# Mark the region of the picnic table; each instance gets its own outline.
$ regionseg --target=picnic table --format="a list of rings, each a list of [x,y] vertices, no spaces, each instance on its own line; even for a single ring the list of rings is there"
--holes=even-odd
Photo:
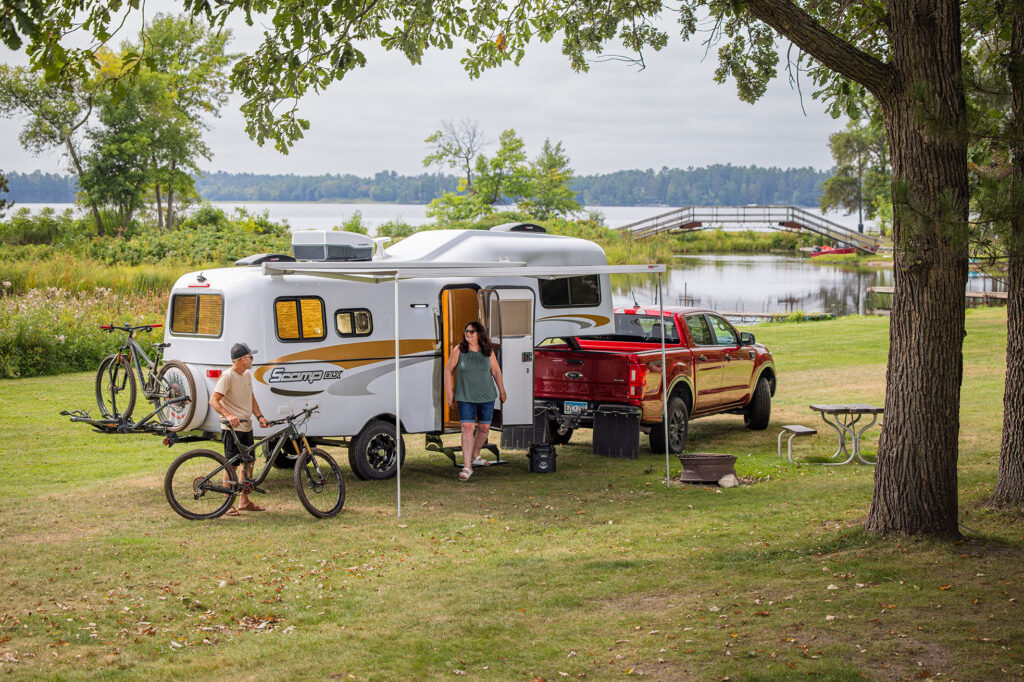
[[[865,464],[875,464],[866,460],[860,455],[860,440],[863,434],[877,422],[879,415],[884,413],[884,407],[867,404],[818,404],[808,406],[813,410],[819,412],[823,421],[834,429],[838,436],[838,447],[831,457],[834,458],[842,454],[846,455],[846,459],[840,462],[828,462],[824,464],[836,466],[847,464],[856,459]],[[871,415],[870,422],[858,428],[858,424],[865,415]],[[852,442],[852,449],[847,449],[847,434]]]

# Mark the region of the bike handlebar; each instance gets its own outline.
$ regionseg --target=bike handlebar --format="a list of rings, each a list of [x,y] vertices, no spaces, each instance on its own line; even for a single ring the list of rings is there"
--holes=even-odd
[[[126,324],[120,326],[111,324],[98,326],[100,329],[111,333],[116,330],[123,331],[130,333],[139,330],[150,332],[155,328],[160,328],[164,325],[157,323],[159,324],[151,324],[135,326],[131,326]]]
[[[292,422],[302,418],[307,418],[319,410],[318,404],[302,410],[298,412],[280,419],[268,422],[268,426],[272,426],[289,422]]]

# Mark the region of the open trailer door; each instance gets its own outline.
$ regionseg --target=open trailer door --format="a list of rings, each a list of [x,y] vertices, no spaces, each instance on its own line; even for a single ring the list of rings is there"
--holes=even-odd
[[[441,293],[442,340],[443,366],[447,364],[454,346],[462,341],[464,337],[463,332],[467,323],[480,319],[478,293],[479,287],[475,285],[460,285],[460,286],[445,288]],[[445,396],[443,396],[443,429],[453,429],[458,430],[460,426],[457,411],[452,409]]]
[[[534,292],[526,287],[496,287],[478,292],[482,317],[492,341],[499,350],[498,356],[508,400],[505,404],[495,406],[500,409],[500,422],[496,412],[495,425],[510,426],[533,425],[533,354]]]

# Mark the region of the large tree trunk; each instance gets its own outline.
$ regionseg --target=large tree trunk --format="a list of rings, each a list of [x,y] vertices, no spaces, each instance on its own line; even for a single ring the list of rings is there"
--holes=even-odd
[[[892,60],[888,64],[836,37],[790,0],[749,0],[746,9],[831,69],[868,88],[881,103],[889,139],[894,182],[895,291],[891,318],[885,418],[867,530],[881,534],[926,534],[949,537],[958,536],[957,450],[967,259],[967,221],[968,199],[965,102],[961,77],[960,14],[958,0],[884,0],[892,46]]]
[[[1024,2],[1013,3],[1014,10],[1010,51],[1011,119],[1014,138],[1011,142],[1013,168],[1010,189],[1010,223],[1008,279],[1007,343],[1003,430],[997,482],[989,505],[995,507],[1014,507],[1024,504]]]
[[[965,102],[961,80],[960,11],[953,0],[930,2],[891,0],[887,4],[892,18],[893,64],[897,71],[895,87],[879,93],[892,155],[894,212],[894,259],[895,289],[891,319],[884,429],[881,437],[867,531],[883,534],[923,534],[958,537],[957,466],[965,295],[968,267],[968,196]]]

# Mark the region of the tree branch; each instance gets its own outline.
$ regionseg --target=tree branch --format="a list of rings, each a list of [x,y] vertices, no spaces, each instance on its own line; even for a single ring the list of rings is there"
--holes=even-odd
[[[819,23],[809,14],[789,0],[749,0],[746,7],[750,14],[793,42],[808,54],[828,68],[866,87],[881,100],[895,88],[895,75],[891,66],[864,52],[838,37]]]

